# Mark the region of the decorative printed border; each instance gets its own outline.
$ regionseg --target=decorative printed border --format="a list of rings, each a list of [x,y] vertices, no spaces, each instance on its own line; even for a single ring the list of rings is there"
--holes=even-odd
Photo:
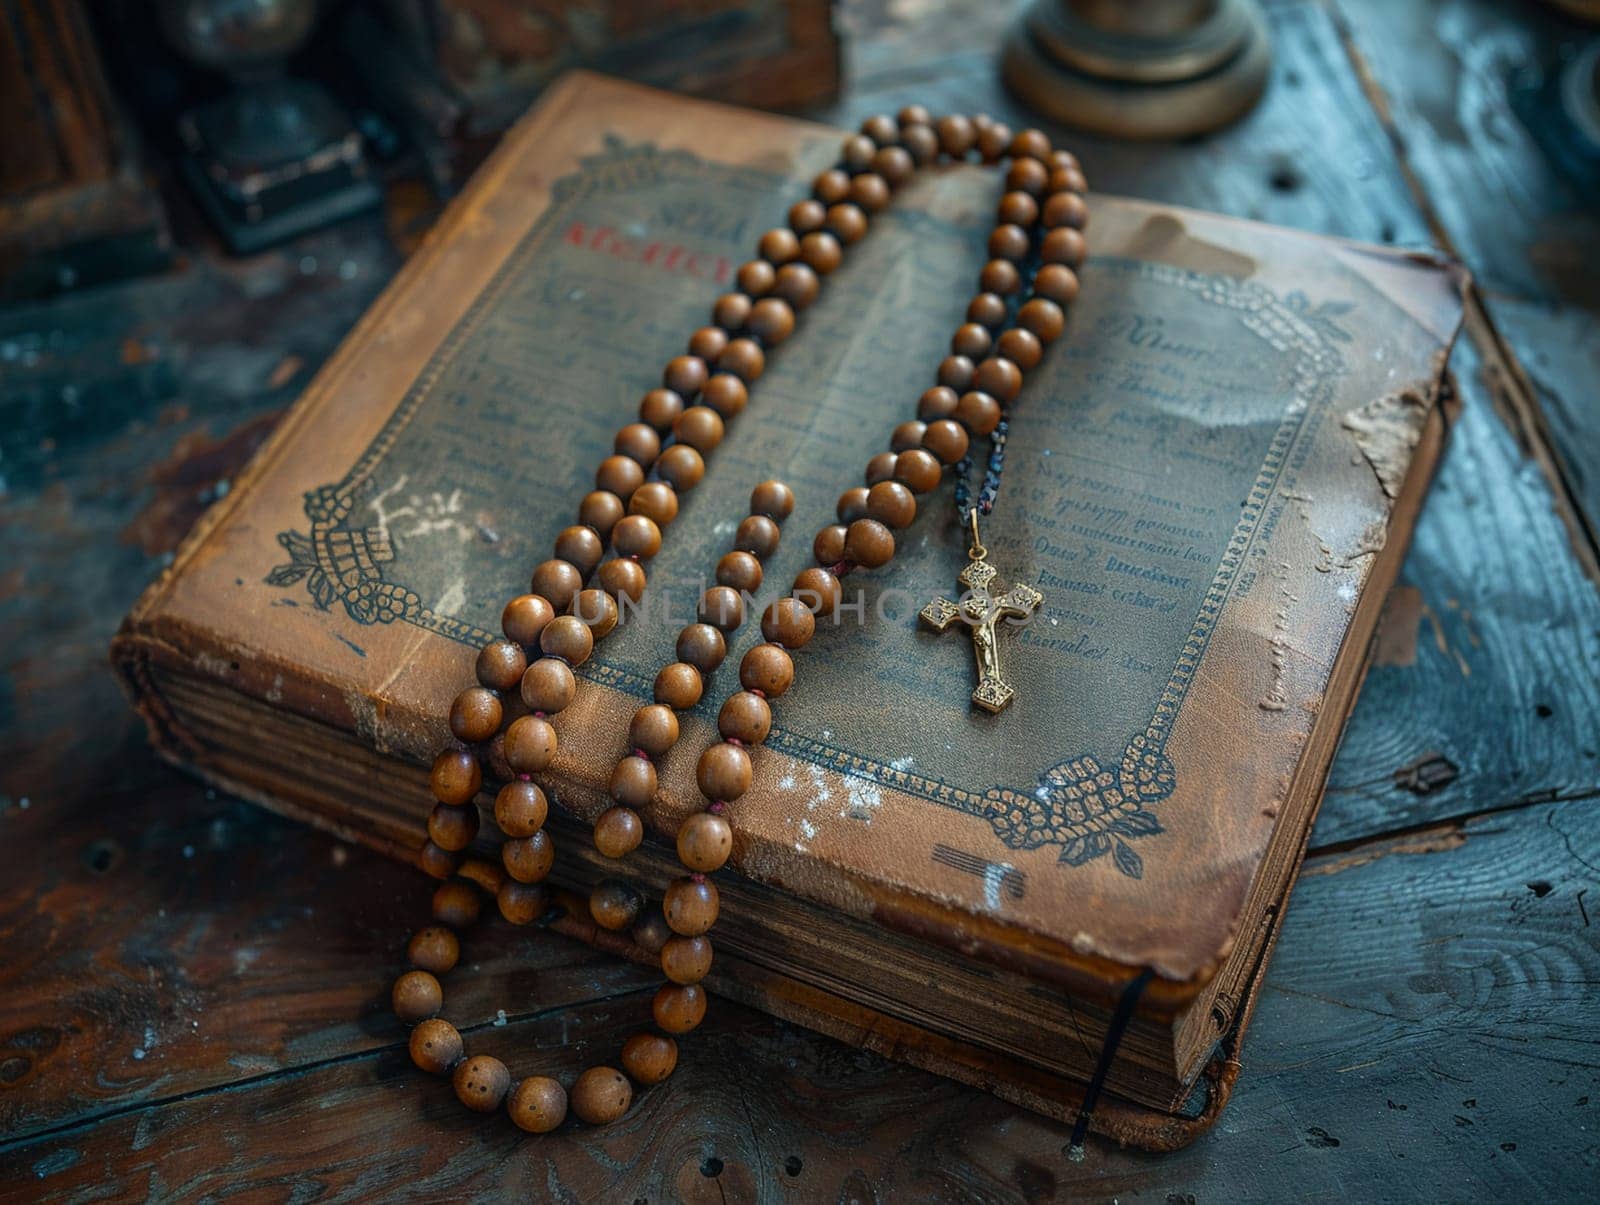
[[[1260,284],[1201,274],[1163,264],[1108,257],[1096,260],[1096,270],[1129,273],[1196,292],[1203,300],[1238,312],[1244,327],[1293,360],[1291,396],[1184,644],[1145,729],[1131,738],[1111,769],[1090,753],[1067,759],[1045,771],[1031,791],[996,785],[981,794],[875,761],[859,753],[774,728],[767,744],[801,760],[988,820],[1009,848],[1062,847],[1058,861],[1074,867],[1110,854],[1118,872],[1135,879],[1143,877],[1143,860],[1128,842],[1164,831],[1152,808],[1172,794],[1177,778],[1164,746],[1254,539],[1261,519],[1308,413],[1328,402],[1345,362],[1335,343],[1350,341],[1335,320],[1351,306],[1330,302],[1314,309],[1299,290],[1282,298]],[[383,566],[395,559],[382,530],[345,526],[356,502],[371,486],[372,476],[434,389],[444,371],[555,229],[565,207],[593,193],[641,187],[684,173],[701,182],[720,167],[682,151],[664,152],[609,139],[605,153],[583,160],[577,172],[554,183],[552,204],[457,323],[363,455],[340,482],[310,490],[304,497],[310,532],[285,531],[277,539],[291,559],[268,573],[266,582],[282,588],[303,580],[316,606],[327,611],[337,602],[360,625],[405,621],[470,646],[489,642],[496,634],[424,607],[414,591],[383,579]],[[590,661],[583,676],[623,692],[649,698],[653,685],[639,674],[599,661]]]

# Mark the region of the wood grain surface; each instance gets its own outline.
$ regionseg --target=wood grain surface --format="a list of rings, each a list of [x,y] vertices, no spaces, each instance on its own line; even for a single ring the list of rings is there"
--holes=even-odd
[[[354,222],[244,262],[198,252],[171,274],[0,314],[0,751],[0,1195],[22,1199],[523,1195],[562,1200],[1219,1199],[1579,1199],[1600,1175],[1600,924],[1599,601],[1580,548],[1594,459],[1592,299],[1559,287],[1493,231],[1570,230],[1555,208],[1507,211],[1508,175],[1489,172],[1472,193],[1456,158],[1415,151],[1445,125],[1422,80],[1431,51],[1408,5],[1268,3],[1277,60],[1267,99],[1241,126],[1188,146],[1125,148],[1075,138],[1097,187],[1403,246],[1446,237],[1493,288],[1452,365],[1465,407],[1387,614],[1376,662],[1350,725],[1247,1045],[1237,1093],[1217,1129],[1177,1156],[1149,1158],[1093,1141],[1082,1164],[1068,1161],[1063,1128],[971,1091],[720,1002],[672,1079],[615,1129],[532,1138],[464,1114],[446,1086],[411,1071],[383,997],[426,893],[415,873],[205,790],[155,762],[105,668],[105,644],[128,605],[398,264],[420,207],[398,186],[388,221]],[[468,951],[477,973],[454,977],[449,1012],[516,1068],[573,1069],[643,1015],[650,976],[555,936],[493,926]],[[846,4],[852,83],[836,121],[915,101],[1020,116],[995,83],[990,46],[1009,14],[974,2],[938,11],[884,1]],[[1461,30],[1542,28],[1542,7],[1481,2],[1438,6]],[[1496,152],[1468,137],[1461,161]]]

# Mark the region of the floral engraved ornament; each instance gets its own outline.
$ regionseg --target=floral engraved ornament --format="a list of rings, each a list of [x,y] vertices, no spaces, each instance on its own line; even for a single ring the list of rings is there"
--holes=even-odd
[[[1035,792],[1030,794],[1003,787],[992,787],[985,796],[988,817],[1003,841],[1012,848],[1030,849],[1051,843],[1063,846],[1058,861],[1075,867],[1110,853],[1118,871],[1133,879],[1143,878],[1143,860],[1128,842],[1164,831],[1157,817],[1148,807],[1170,795],[1175,786],[1175,772],[1171,762],[1146,732],[1132,739],[1115,772],[1102,767],[1096,758],[1087,754],[1058,764],[1043,775]]]
[[[353,491],[325,485],[305,494],[305,511],[310,521],[309,536],[293,530],[278,533],[278,541],[291,557],[289,563],[275,567],[264,580],[274,587],[288,587],[303,578],[317,608],[327,610],[341,600],[350,618],[363,625],[386,624],[403,619],[415,620],[423,610],[418,596],[407,588],[384,582],[379,566],[395,559],[387,534],[379,528],[350,529],[340,526],[349,516],[354,503]]]

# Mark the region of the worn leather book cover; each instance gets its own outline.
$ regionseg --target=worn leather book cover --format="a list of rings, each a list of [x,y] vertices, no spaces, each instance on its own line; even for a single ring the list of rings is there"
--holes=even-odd
[[[888,569],[845,579],[863,588],[861,609],[818,629],[756,761],[756,787],[737,803],[712,987],[1062,1116],[1071,1116],[1115,1002],[1132,980],[1144,984],[1096,1126],[1144,1146],[1174,1146],[1214,1118],[1238,1065],[1238,1043],[1378,616],[1442,443],[1442,366],[1459,317],[1459,276],[1436,261],[1148,203],[1094,196],[1081,298],[1015,407],[1004,490],[984,538],[1001,573],[1044,594],[1033,622],[1001,635],[1001,657],[1018,699],[999,716],[974,709],[972,641],[918,627],[922,604],[955,593],[967,546],[946,485],[927,497]],[[473,657],[591,485],[592,470],[754,245],[837,153],[837,132],[574,74],[553,88],[499,149],[127,620],[113,654],[163,753],[237,790],[407,857],[430,809],[421,769],[446,739],[446,703],[473,675]],[[760,379],[654,559],[646,605],[581,668],[592,686],[562,715],[551,790],[573,822],[558,832],[558,865],[580,867],[628,724],[761,479],[781,477],[798,495],[762,601],[811,563],[811,537],[930,382],[981,266],[999,179],[970,165],[924,173],[879,217]],[[662,768],[641,874],[665,882],[671,834],[700,803],[693,772],[743,649],[760,638],[747,624]]]

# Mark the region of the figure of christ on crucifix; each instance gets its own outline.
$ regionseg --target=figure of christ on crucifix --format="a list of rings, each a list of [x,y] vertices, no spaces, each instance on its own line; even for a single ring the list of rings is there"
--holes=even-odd
[[[959,619],[971,632],[979,680],[971,695],[972,702],[990,713],[999,713],[1014,699],[1016,691],[1003,677],[997,639],[997,627],[1002,621],[1025,620],[1043,603],[1043,594],[1028,585],[1016,584],[996,597],[990,589],[999,572],[986,561],[978,544],[969,563],[957,578],[966,591],[958,603],[940,596],[928,603],[919,614],[926,625],[941,633],[947,630]]]

